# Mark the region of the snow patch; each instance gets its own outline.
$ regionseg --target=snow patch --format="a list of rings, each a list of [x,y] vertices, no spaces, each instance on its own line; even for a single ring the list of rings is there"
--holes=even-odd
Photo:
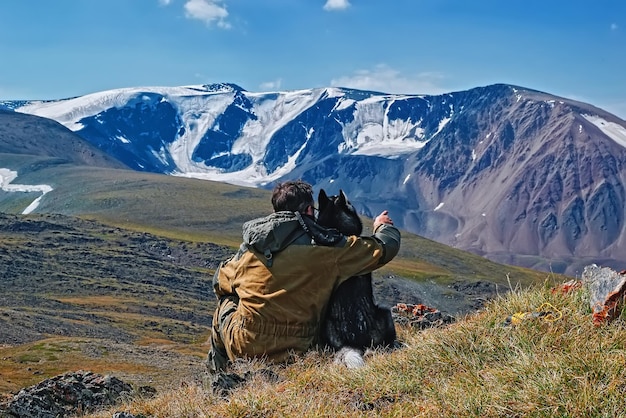
[[[206,113],[207,106],[202,104],[190,105],[188,99],[183,118],[186,122],[185,134],[172,144],[170,152],[179,170],[175,175],[184,177],[210,180],[251,187],[263,186],[277,179],[294,168],[297,158],[304,148],[313,131],[307,131],[307,140],[300,149],[288,157],[288,162],[271,173],[267,173],[263,160],[269,142],[275,133],[300,114],[318,102],[325,90],[301,90],[288,92],[278,93],[276,99],[267,100],[263,93],[247,93],[247,97],[255,103],[254,109],[257,119],[248,121],[242,130],[241,136],[236,140],[231,149],[231,154],[249,154],[252,158],[252,163],[244,169],[236,172],[225,172],[218,168],[199,165],[190,158],[205,133],[214,121],[232,101],[232,96],[223,97],[219,107],[215,106],[215,97],[211,102],[211,114]]]
[[[106,109],[123,107],[128,101],[144,93],[154,93],[166,96],[178,97],[208,95],[213,95],[217,93],[198,90],[198,87],[188,86],[184,87],[142,87],[117,89],[94,93],[74,98],[54,101],[33,101],[14,110],[17,112],[31,114],[56,120],[74,132],[85,127],[77,121],[84,118],[94,116]]]
[[[339,111],[347,109],[355,103],[355,100],[351,99],[341,98],[342,99],[338,100],[332,111]]]
[[[169,163],[167,159],[167,154],[165,148],[162,146],[157,153],[157,151],[151,148],[151,152],[164,166],[169,166]]]
[[[434,208],[434,211],[438,211],[440,209],[444,206],[444,202],[440,202],[442,203],[439,203],[437,207]]]
[[[187,172],[199,171],[198,164],[191,159],[193,152],[200,142],[203,136],[210,128],[219,114],[223,112],[232,102],[232,94],[222,94],[220,95],[187,97],[186,100],[174,101],[175,102],[184,125],[184,133],[168,146],[171,157],[180,171]],[[201,111],[203,107],[212,111]]]
[[[428,142],[425,138],[424,129],[420,126],[422,121],[414,122],[410,120],[398,119],[390,119],[388,112],[396,100],[386,101],[384,97],[378,96],[357,102],[353,121],[344,125],[342,130],[342,134],[345,142],[339,145],[338,153],[350,153],[358,155],[378,156],[393,159],[401,155],[417,151],[422,148]]]
[[[618,124],[613,122],[609,122],[602,118],[598,116],[591,115],[587,115],[583,114],[582,116],[597,127],[606,135],[622,147],[626,147],[626,128]]]
[[[433,136],[438,134],[448,123],[451,119],[449,116],[448,118],[444,118],[439,122],[438,129]]]
[[[11,184],[17,177],[17,172],[4,168],[0,168],[0,189],[7,192],[40,192],[43,194],[37,198],[26,208],[22,212],[22,214],[29,214],[37,208],[43,196],[54,189],[48,185],[31,185]]]
[[[549,104],[551,108],[554,108],[556,104],[557,103],[563,105],[564,103],[563,101],[559,101],[552,99],[550,100],[546,100],[546,104],[547,103]]]
[[[409,180],[411,175],[409,173],[405,178],[403,182],[403,185],[405,185],[408,181]]]

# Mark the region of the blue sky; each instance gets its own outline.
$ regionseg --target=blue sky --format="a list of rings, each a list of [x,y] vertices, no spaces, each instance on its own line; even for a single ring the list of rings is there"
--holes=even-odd
[[[348,0],[0,0],[0,99],[60,99],[115,88],[145,86],[174,86],[231,81],[252,92],[341,86],[397,93],[438,94],[497,83],[514,84],[590,103],[626,119],[626,1],[620,0]]]

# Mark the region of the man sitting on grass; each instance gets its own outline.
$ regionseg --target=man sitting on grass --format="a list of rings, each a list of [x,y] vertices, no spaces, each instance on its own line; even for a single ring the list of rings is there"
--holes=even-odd
[[[397,255],[400,245],[400,234],[385,210],[376,217],[373,225],[374,235],[370,237],[343,236],[335,230],[323,229],[314,223],[314,205],[312,185],[299,180],[277,184],[272,193],[273,214],[243,224],[243,244],[233,258],[220,265],[213,278],[213,287],[219,302],[213,318],[210,349],[207,360],[209,369],[213,372],[223,371],[229,362],[239,358],[263,358],[272,362],[287,361],[292,354],[304,353],[315,344],[323,314],[332,292],[339,284],[352,276],[373,271],[387,263]]]

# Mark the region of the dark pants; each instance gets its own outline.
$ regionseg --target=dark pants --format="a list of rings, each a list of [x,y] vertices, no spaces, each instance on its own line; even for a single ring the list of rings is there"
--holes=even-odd
[[[206,360],[208,369],[212,373],[217,373],[226,369],[229,360],[224,343],[223,333],[230,321],[234,312],[237,310],[239,300],[236,295],[229,295],[221,298],[216,309],[213,319],[211,334],[211,346]]]

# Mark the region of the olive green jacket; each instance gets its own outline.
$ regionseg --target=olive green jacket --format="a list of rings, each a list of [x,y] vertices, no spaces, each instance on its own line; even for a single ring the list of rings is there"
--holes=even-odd
[[[320,323],[333,290],[349,277],[373,271],[391,260],[398,252],[400,245],[400,233],[394,226],[384,224],[379,226],[372,237],[339,236],[333,246],[317,245],[307,233],[299,215],[292,212],[279,212],[245,223],[243,227],[243,243],[238,253],[231,259],[221,265],[212,281],[217,298],[235,294],[239,299],[238,308],[222,331],[223,341],[230,360],[240,357],[264,357],[270,360],[283,361],[293,352],[304,352],[314,344]]]

